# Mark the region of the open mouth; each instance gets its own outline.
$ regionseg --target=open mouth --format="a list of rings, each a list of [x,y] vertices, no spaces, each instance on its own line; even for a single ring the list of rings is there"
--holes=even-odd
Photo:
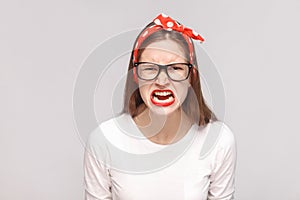
[[[151,101],[154,105],[161,106],[168,106],[174,103],[175,99],[174,93],[170,90],[154,90],[151,94]]]

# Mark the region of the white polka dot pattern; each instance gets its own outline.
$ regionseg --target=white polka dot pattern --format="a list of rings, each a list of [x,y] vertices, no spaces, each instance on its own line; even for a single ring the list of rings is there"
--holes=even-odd
[[[148,31],[145,31],[145,33],[143,33],[142,37],[145,37],[148,33]]]
[[[161,13],[162,17],[167,18],[169,16],[163,13],[162,14]]]
[[[158,25],[162,25],[159,19],[155,19],[154,23]]]
[[[174,23],[173,25],[173,22],[169,22],[171,21],[167,22],[167,26],[170,28],[173,27]]]
[[[196,32],[197,31],[192,30],[192,33],[196,36],[200,35]]]
[[[200,35],[200,34],[193,30],[189,28],[179,24],[179,23],[171,18],[167,15],[162,13],[162,14],[158,15],[153,21],[154,23],[155,24],[145,29],[141,35],[137,40],[133,54],[133,61],[136,62],[139,47],[148,36],[155,32],[159,30],[164,29],[168,31],[175,31],[180,32],[187,42],[189,47],[190,55],[190,62],[193,63],[193,48],[192,39],[199,40],[197,41],[203,42],[204,40]]]

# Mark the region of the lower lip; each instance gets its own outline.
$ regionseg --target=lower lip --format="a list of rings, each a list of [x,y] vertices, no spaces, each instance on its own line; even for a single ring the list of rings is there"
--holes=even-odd
[[[175,98],[173,97],[172,101],[166,102],[158,102],[154,100],[152,94],[151,96],[151,101],[154,105],[159,106],[166,107],[171,105],[175,102]]]

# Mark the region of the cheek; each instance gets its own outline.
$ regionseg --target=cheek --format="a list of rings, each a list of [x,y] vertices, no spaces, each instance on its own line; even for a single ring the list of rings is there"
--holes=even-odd
[[[176,94],[177,92],[177,98],[179,98],[182,103],[186,98],[190,87],[190,84],[189,83],[185,83],[187,84],[180,85],[176,87],[177,89]]]
[[[139,88],[140,94],[144,102],[148,102],[147,101],[149,94],[149,85],[143,84],[145,85],[139,85]]]
[[[182,93],[181,98],[181,102],[184,102],[186,100],[188,92],[188,88],[186,88]]]

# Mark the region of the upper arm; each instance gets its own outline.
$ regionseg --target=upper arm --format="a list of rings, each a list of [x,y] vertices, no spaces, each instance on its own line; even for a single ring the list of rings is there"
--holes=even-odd
[[[224,127],[218,146],[216,147],[217,149],[213,171],[210,177],[210,184],[208,196],[208,200],[230,200],[234,199],[235,185],[235,173],[236,163],[237,157],[236,144],[234,136],[228,127]]]
[[[107,164],[107,155],[104,144],[100,140],[99,142],[99,137],[95,136],[96,133],[92,133],[90,136],[85,149],[84,160],[84,175],[85,197],[86,200],[105,200],[112,199],[111,186],[111,181],[110,177],[109,168]]]

